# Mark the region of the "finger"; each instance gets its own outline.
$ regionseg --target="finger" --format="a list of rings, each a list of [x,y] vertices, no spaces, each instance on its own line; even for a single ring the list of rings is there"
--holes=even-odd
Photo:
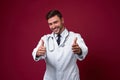
[[[47,51],[45,50],[42,50],[38,51],[38,53],[45,53]]]
[[[73,46],[72,44],[72,48],[80,48],[78,44],[74,44]]]
[[[45,41],[41,40],[41,46],[44,46],[44,42]]]
[[[73,52],[76,53],[80,53],[80,50],[78,49],[74,49]]]
[[[80,49],[78,48],[72,48],[73,51],[78,51]]]
[[[74,47],[78,46],[78,44],[73,44],[72,47]]]
[[[42,49],[47,49],[43,46],[39,47]]]
[[[77,51],[75,52],[74,53],[74,54],[78,54],[80,52]]]
[[[80,48],[77,44],[76,46],[73,46],[72,49],[73,51],[80,50]]]
[[[44,49],[40,49],[42,50],[38,50],[38,53],[45,53],[47,51]]]
[[[45,54],[45,51],[40,51],[38,52],[41,56]]]
[[[73,50],[74,53],[78,53],[80,51],[77,50]]]
[[[77,37],[75,37],[74,42],[74,44],[77,44]]]
[[[38,50],[37,53],[38,56],[43,55],[45,54],[46,50]]]
[[[72,47],[73,46],[77,44],[77,37],[75,37]]]
[[[37,50],[41,51],[42,50],[46,50],[46,48],[42,46]]]
[[[77,45],[73,45],[72,48],[75,49],[73,48],[77,49],[81,48]]]

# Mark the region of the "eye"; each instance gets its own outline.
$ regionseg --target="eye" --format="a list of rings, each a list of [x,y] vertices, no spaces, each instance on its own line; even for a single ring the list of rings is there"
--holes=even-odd
[[[55,21],[54,24],[58,23],[58,21]]]
[[[53,24],[52,23],[48,23],[49,26]]]

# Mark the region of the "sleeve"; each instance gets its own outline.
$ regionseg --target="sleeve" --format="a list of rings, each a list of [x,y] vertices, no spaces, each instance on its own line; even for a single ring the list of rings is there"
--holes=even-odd
[[[40,40],[37,45],[33,50],[32,55],[34,60],[37,61],[42,60],[40,59],[45,59],[46,55],[42,56],[38,56],[40,57],[36,56],[36,53],[38,49],[41,44],[41,40],[43,40],[45,43],[45,36],[43,36]],[[45,44],[44,45],[45,47]],[[46,53],[45,52],[45,54],[46,54]]]
[[[85,43],[83,39],[80,34],[76,34],[78,35],[75,37],[79,38],[77,40],[77,42],[82,51],[82,54],[78,55],[77,53],[76,56],[80,61],[84,59],[86,56],[88,52],[88,48]]]

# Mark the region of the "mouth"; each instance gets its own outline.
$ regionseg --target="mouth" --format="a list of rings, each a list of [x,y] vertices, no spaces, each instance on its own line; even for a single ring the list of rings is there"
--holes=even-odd
[[[53,29],[54,34],[55,33],[58,33],[59,32],[59,28],[57,28]]]

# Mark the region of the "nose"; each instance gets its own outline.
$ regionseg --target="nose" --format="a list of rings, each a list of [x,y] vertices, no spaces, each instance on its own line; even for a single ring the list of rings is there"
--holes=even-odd
[[[54,28],[56,27],[55,24],[52,24],[51,27]]]

